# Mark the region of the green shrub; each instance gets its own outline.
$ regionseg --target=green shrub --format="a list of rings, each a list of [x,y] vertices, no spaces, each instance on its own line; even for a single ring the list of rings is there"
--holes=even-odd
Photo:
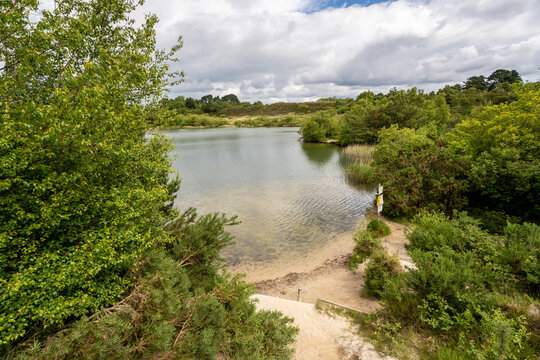
[[[377,237],[382,237],[387,236],[391,234],[391,231],[387,224],[382,221],[382,220],[373,219],[368,223],[367,227],[367,231],[368,231]]]
[[[373,251],[381,247],[381,243],[379,239],[375,237],[369,232],[365,230],[359,230],[353,235],[353,239],[356,245],[353,251],[353,254],[349,263],[349,266],[354,269],[372,255]]]
[[[465,336],[461,336],[458,346],[459,350],[470,359],[502,359],[506,360],[529,359],[538,359],[531,342],[530,335],[527,328],[527,322],[524,317],[510,318],[497,309],[493,314],[485,314],[481,321],[480,325],[483,329],[483,333],[479,340],[466,340]]]
[[[417,130],[392,126],[380,131],[379,142],[373,155],[373,166],[377,175],[376,180],[383,184],[386,190],[385,197],[384,212],[391,216],[403,216],[412,217],[422,209],[442,211],[450,215],[454,209],[459,209],[467,204],[466,192],[467,188],[466,174],[467,164],[466,160],[453,154],[446,146],[445,141],[434,128],[421,128]]]
[[[356,184],[371,185],[375,184],[376,182],[374,178],[375,176],[375,169],[369,165],[356,164],[352,164],[347,167],[346,171],[346,175],[349,180]]]
[[[324,137],[325,131],[320,128],[319,124],[313,120],[308,120],[302,127],[300,131],[304,141],[307,142],[321,142],[325,140],[325,135]]]
[[[513,93],[516,97],[516,101],[492,106],[488,106],[456,126],[455,131],[449,134],[450,141],[449,146],[452,152],[468,161],[471,168],[467,173],[472,199],[490,209],[501,211],[535,221],[540,220],[540,141],[540,129],[538,125],[540,108],[540,82],[513,85]]]
[[[339,123],[338,119],[333,111],[320,111],[310,116],[309,120],[302,125],[300,132],[306,142],[322,142],[329,138],[335,138],[339,131]]]
[[[277,312],[264,311],[258,312],[250,298],[254,291],[252,286],[241,281],[240,277],[218,271],[219,251],[231,241],[231,236],[223,228],[235,221],[220,215],[197,216],[195,210],[190,209],[167,227],[168,242],[146,254],[144,264],[139,269],[137,284],[131,293],[119,303],[109,308],[103,309],[91,317],[78,320],[68,328],[46,339],[36,338],[34,344],[16,347],[11,354],[19,359],[71,359],[75,358],[92,359],[114,358],[119,359],[177,358],[186,359],[213,359],[221,357],[232,359],[259,359],[263,358],[290,359],[293,351],[290,347],[298,330],[290,325],[292,320]],[[188,249],[197,249],[193,253]]]
[[[417,129],[423,126],[430,125],[438,129],[444,129],[450,119],[449,108],[443,96],[430,96],[415,88],[407,90],[392,90],[386,95],[381,98],[370,93],[366,93],[364,98],[358,99],[355,105],[345,115],[340,134],[340,145],[347,145],[357,143],[372,144],[377,141],[380,130],[394,125],[398,128],[410,128]]]
[[[508,224],[505,230],[505,239],[504,244],[498,253],[497,262],[501,264],[509,267],[509,272],[514,276],[520,287],[529,294],[538,298],[540,294],[540,225],[525,223],[521,225],[515,224]]]
[[[167,184],[171,165],[168,155],[171,144],[159,134],[147,134],[143,102],[151,107],[167,83],[169,63],[173,53],[157,52],[154,27],[157,18],[150,16],[136,29],[128,15],[138,5],[136,1],[118,0],[90,2],[75,0],[57,7],[34,19],[32,14],[38,10],[38,2],[19,2],[2,22],[9,35],[1,41],[0,62],[10,64],[0,72],[0,233],[0,347],[22,340],[32,331],[57,328],[66,321],[98,310],[117,301],[133,283],[127,275],[143,253],[164,239],[162,225],[172,218],[172,196],[179,182]],[[96,33],[96,23],[100,23],[101,31]]]
[[[440,359],[453,358],[459,351],[461,359],[536,359],[540,348],[533,334],[537,328],[536,319],[527,316],[527,310],[534,298],[538,298],[538,269],[540,245],[540,226],[526,223],[521,225],[508,224],[503,234],[499,236],[488,233],[479,227],[479,222],[463,213],[456,213],[452,219],[440,213],[422,212],[413,219],[412,231],[408,235],[411,250],[410,254],[417,268],[391,277],[384,267],[384,257],[377,254],[371,256],[375,259],[366,270],[366,289],[370,293],[381,297],[385,305],[383,312],[385,320],[409,326],[437,337],[441,342]]]
[[[373,296],[380,297],[384,291],[385,287],[392,277],[397,276],[401,270],[399,259],[396,255],[390,256],[384,249],[376,249],[371,256],[368,264],[366,268],[364,280],[366,293]]]

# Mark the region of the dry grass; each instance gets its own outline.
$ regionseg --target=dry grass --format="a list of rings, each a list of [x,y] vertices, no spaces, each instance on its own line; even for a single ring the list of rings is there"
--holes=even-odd
[[[350,145],[342,150],[342,154],[348,158],[354,164],[362,165],[367,166],[372,162],[373,156],[373,152],[376,147],[369,145]]]

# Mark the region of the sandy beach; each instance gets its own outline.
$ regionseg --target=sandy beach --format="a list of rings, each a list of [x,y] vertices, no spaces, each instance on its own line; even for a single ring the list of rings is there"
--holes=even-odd
[[[354,272],[349,268],[348,264],[354,245],[351,233],[337,236],[325,246],[295,259],[281,259],[277,261],[263,264],[247,264],[228,268],[232,273],[246,273],[246,281],[254,283],[260,308],[278,310],[294,318],[301,331],[295,345],[297,359],[389,359],[380,356],[361,338],[346,318],[332,318],[326,314],[317,312],[314,305],[319,298],[338,303],[365,313],[375,312],[381,306],[377,300],[363,295],[365,264],[360,265]],[[389,253],[398,255],[403,266],[410,267],[414,266],[405,249],[406,239],[404,225],[384,219],[391,229],[392,233],[381,241]],[[300,289],[300,301],[298,301],[298,289]]]

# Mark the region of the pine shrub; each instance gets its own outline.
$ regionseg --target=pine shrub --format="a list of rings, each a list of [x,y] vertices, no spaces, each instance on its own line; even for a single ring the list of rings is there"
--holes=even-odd
[[[368,264],[366,268],[364,280],[365,282],[365,290],[367,294],[377,297],[380,297],[391,277],[396,276],[401,270],[399,259],[396,255],[390,256],[384,249],[376,249],[371,256]]]
[[[362,263],[371,256],[374,250],[381,248],[381,243],[379,239],[375,237],[369,232],[365,230],[359,230],[353,235],[353,239],[356,244],[354,249],[353,254],[350,260],[349,265],[354,270],[358,265]]]
[[[372,234],[377,237],[382,237],[387,236],[391,234],[391,231],[388,225],[381,220],[373,219],[368,223],[367,228],[367,230]]]

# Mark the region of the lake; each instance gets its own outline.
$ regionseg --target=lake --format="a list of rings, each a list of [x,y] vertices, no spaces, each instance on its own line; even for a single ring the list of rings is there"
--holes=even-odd
[[[211,212],[223,212],[229,215],[238,215],[241,224],[227,229],[236,237],[236,243],[221,252],[229,265],[264,262],[284,257],[294,258],[311,250],[325,245],[337,235],[354,231],[368,208],[372,206],[374,190],[357,188],[348,183],[341,168],[346,162],[336,145],[303,143],[298,133],[298,128],[221,128],[217,129],[189,129],[163,131],[173,142],[176,147],[172,152],[174,167],[183,179],[175,205],[182,210],[195,206],[200,214]]]

